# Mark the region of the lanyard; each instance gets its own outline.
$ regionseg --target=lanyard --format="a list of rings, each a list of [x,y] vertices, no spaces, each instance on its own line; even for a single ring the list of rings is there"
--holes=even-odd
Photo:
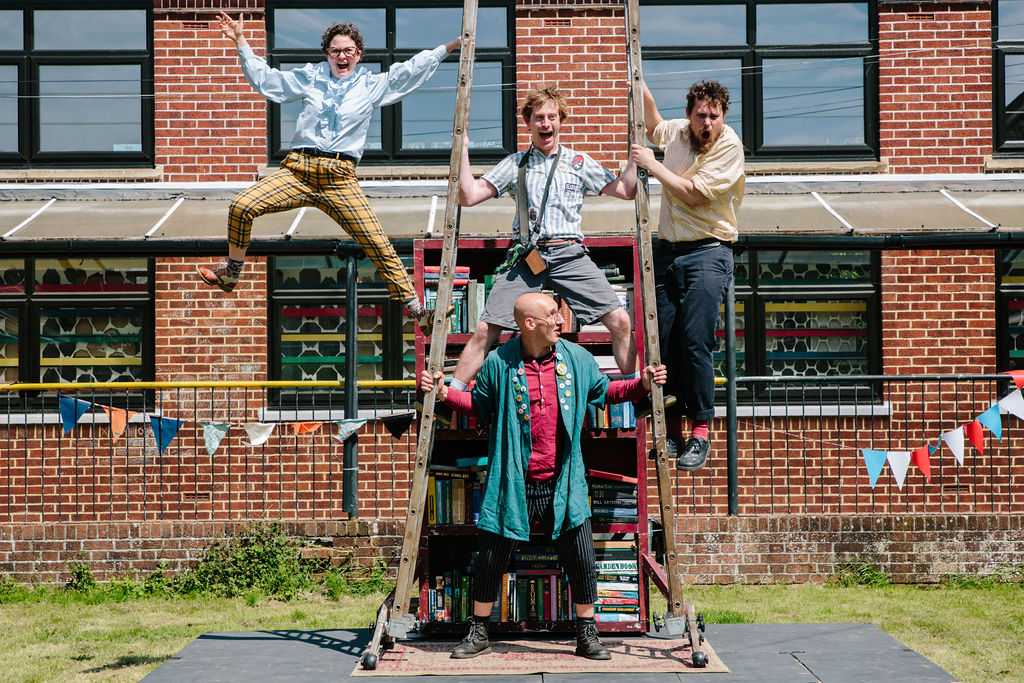
[[[536,241],[533,238],[534,234],[539,234],[550,188],[556,171],[562,150],[560,145],[549,171],[536,222],[536,230],[531,230],[528,212],[528,196],[526,188],[526,166],[534,148],[531,144],[530,148],[519,162],[517,185],[517,206],[519,221],[520,242],[524,244],[532,244]]]

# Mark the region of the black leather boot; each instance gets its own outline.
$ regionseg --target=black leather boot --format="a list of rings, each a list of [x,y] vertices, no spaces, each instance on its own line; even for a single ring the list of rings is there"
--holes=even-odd
[[[597,624],[594,618],[583,618],[577,617],[577,645],[575,654],[589,659],[598,660],[607,660],[611,659],[611,654],[603,645],[598,636]]]
[[[488,617],[477,617],[471,615],[468,619],[469,633],[452,651],[451,658],[462,659],[471,658],[493,652],[489,646],[488,627]]]

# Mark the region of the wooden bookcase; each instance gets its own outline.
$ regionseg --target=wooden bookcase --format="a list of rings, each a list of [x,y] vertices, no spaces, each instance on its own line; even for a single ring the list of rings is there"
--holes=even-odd
[[[584,428],[582,436],[582,453],[588,469],[619,473],[637,479],[637,523],[592,523],[595,536],[629,534],[635,541],[631,556],[637,565],[639,617],[636,621],[603,621],[598,624],[600,632],[647,632],[650,616],[649,587],[642,559],[650,545],[647,504],[647,457],[645,421],[638,420],[635,428]],[[420,543],[417,576],[420,585],[417,615],[426,634],[460,634],[466,629],[457,613],[450,621],[430,620],[430,593],[436,577],[465,566],[475,549],[476,526],[472,522],[459,524],[432,524],[425,518]],[[487,455],[488,435],[484,429],[456,430],[437,425],[431,465],[453,466],[455,459]],[[585,243],[595,264],[614,263],[630,283],[639,288],[640,276],[635,237],[598,236],[588,238]],[[457,266],[469,268],[469,278],[481,281],[503,261],[511,240],[507,238],[464,238],[459,240]],[[439,239],[421,239],[414,242],[415,282],[419,296],[424,296],[424,267],[439,265],[443,242]],[[494,614],[490,631],[497,633],[541,630],[569,632],[575,628],[574,621],[562,619],[498,621]],[[611,356],[610,334],[603,328],[599,331],[562,333],[563,338],[585,346],[596,356]],[[456,358],[471,336],[472,328],[464,332],[448,332],[446,357]],[[417,329],[415,342],[417,373],[423,369],[430,340]],[[634,302],[632,308],[634,334],[642,364],[643,354],[642,313]],[[507,341],[514,333],[504,332],[499,342]],[[639,291],[634,290],[633,302],[640,301]]]

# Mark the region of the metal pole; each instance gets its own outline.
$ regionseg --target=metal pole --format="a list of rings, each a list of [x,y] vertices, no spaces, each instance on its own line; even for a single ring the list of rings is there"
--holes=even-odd
[[[728,516],[738,516],[738,465],[737,420],[736,366],[735,317],[735,281],[734,276],[729,282],[725,304],[726,375],[727,401],[727,416]]]
[[[346,288],[346,317],[345,328],[346,332],[345,355],[345,414],[348,419],[358,418],[358,313],[357,268],[355,255],[349,253],[346,258],[347,277]],[[358,516],[357,490],[358,482],[358,436],[355,432],[345,440],[343,459],[343,510],[353,518]]]

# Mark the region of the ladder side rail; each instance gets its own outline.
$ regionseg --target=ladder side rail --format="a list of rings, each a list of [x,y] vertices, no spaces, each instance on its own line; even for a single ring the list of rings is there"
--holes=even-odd
[[[665,559],[669,590],[668,602],[669,610],[674,616],[683,616],[684,608],[681,593],[681,581],[677,568],[676,535],[672,483],[666,451],[666,429],[663,386],[652,383],[651,394],[653,408],[651,417],[659,495],[659,507],[666,549]],[[662,362],[661,358],[654,276],[654,263],[648,187],[648,172],[638,167],[636,200],[637,240],[640,253],[641,287],[646,363],[658,365]],[[638,145],[646,142],[646,129],[643,111],[642,74],[638,0],[626,0],[626,27],[630,109],[630,139]]]
[[[462,148],[468,126],[474,61],[477,5],[476,0],[464,0],[462,39],[448,183],[443,229],[443,244],[436,304],[437,313],[434,321],[427,369],[432,373],[442,368],[447,342],[448,320],[445,314],[451,304],[457,248],[459,222],[461,214],[458,194],[460,178]],[[417,562],[427,494],[427,482],[435,428],[434,410],[436,397],[435,390],[424,396],[416,453],[413,468],[408,511],[391,618],[392,623],[406,621]],[[395,631],[403,631],[400,625]]]

